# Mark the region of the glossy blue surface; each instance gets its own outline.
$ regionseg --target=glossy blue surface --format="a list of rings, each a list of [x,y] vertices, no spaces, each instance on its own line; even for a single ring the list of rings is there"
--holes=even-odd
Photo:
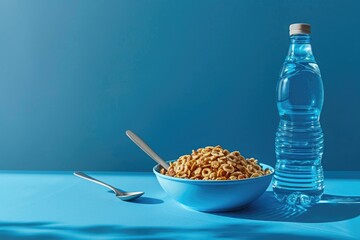
[[[272,172],[272,174],[255,178],[240,180],[219,181],[203,180],[196,180],[184,179],[167,176],[161,174],[159,165],[156,165],[153,170],[161,186],[172,198],[180,203],[184,206],[195,210],[207,212],[219,212],[235,210],[243,208],[254,201],[264,193],[268,187],[271,181],[273,175],[274,169],[268,165],[260,164],[264,169],[269,168]]]
[[[13,0],[0,0],[0,159],[0,169],[19,170],[100,170],[149,171],[153,165],[152,161],[142,161],[145,155],[124,135],[125,130],[131,129],[147,140],[165,159],[173,159],[200,147],[219,144],[228,149],[241,151],[244,156],[254,157],[271,166],[275,166],[274,140],[278,119],[275,101],[275,87],[288,45],[288,26],[296,21],[312,23],[314,53],[321,68],[326,97],[321,119],[326,141],[323,162],[324,170],[360,170],[360,161],[354,161],[354,156],[360,156],[360,107],[360,83],[359,78],[360,46],[357,42],[360,37],[360,1],[356,0],[295,0],[291,1],[279,0],[110,0],[106,1],[86,0],[37,1]]]
[[[239,211],[223,213],[206,213],[185,209],[169,197],[160,187],[153,173],[90,172],[89,174],[122,189],[133,191],[145,191],[145,195],[134,202],[125,202],[118,199],[104,187],[95,184],[73,176],[71,172],[1,172],[0,173],[0,239],[8,240],[19,239],[45,240],[54,239],[88,240],[95,239],[195,239],[199,238],[216,239],[277,239],[308,240],[312,239],[327,240],[358,240],[360,220],[360,207],[359,203],[360,191],[360,172],[325,172],[326,186],[324,201],[305,212],[293,212],[286,209],[275,200],[270,189],[249,207]]]

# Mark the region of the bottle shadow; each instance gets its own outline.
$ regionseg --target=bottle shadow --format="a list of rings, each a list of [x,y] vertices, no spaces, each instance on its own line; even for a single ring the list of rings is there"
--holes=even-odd
[[[307,209],[294,209],[282,204],[276,200],[272,191],[267,191],[257,200],[246,208],[232,212],[214,213],[217,215],[225,216],[234,218],[238,218],[254,220],[269,221],[291,222],[314,223],[335,222],[358,217],[360,214],[360,196],[341,196],[326,194],[324,194],[319,204]]]

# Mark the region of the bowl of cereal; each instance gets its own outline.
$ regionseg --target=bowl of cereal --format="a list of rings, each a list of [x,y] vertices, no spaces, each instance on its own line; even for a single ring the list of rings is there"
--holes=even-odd
[[[193,150],[191,154],[179,157],[177,160],[169,162],[170,166],[167,171],[158,164],[153,169],[159,183],[167,194],[186,208],[206,212],[217,212],[237,210],[245,207],[258,198],[265,192],[271,181],[274,170],[272,167],[265,164],[258,163],[256,159],[243,157],[238,151],[231,152],[218,146],[214,147],[208,147]]]

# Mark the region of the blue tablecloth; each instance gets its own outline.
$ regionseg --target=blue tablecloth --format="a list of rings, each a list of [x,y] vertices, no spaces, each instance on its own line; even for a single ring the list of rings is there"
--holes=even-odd
[[[125,202],[118,199],[110,192],[106,188],[73,176],[71,172],[8,172],[1,171],[0,176],[1,203],[0,208],[0,239],[131,239],[135,238],[144,239],[195,239],[199,238],[218,239],[303,239],[360,239],[360,202],[360,172],[326,172],[326,187],[324,200],[319,204],[305,212],[290,211],[274,199],[271,188],[261,197],[249,207],[240,211],[223,213],[203,213],[185,209],[166,195],[157,182],[155,176],[151,173],[89,172],[89,174],[122,189],[133,191],[146,191],[142,197],[133,202]]]

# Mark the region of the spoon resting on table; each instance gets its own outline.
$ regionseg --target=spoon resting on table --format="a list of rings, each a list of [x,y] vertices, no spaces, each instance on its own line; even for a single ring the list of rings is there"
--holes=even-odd
[[[130,201],[135,199],[139,197],[145,193],[143,192],[124,192],[106,183],[92,177],[82,172],[74,172],[75,177],[76,176],[84,179],[99,184],[112,190],[118,198],[124,201]]]

